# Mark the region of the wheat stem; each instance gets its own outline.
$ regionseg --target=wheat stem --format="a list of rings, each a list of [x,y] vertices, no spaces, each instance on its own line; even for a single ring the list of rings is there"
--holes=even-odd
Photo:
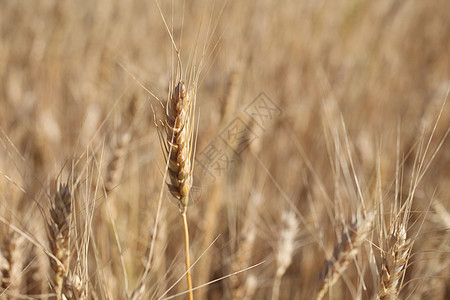
[[[182,213],[181,215],[183,220],[184,233],[185,239],[185,257],[186,271],[186,275],[189,293],[189,300],[193,300],[194,299],[193,295],[191,274],[190,269],[190,264],[189,243],[189,238],[188,225],[187,221],[186,208]]]
[[[279,294],[281,285],[281,281],[282,275],[277,273],[274,279],[274,281],[272,291],[272,300],[276,300],[279,299]]]

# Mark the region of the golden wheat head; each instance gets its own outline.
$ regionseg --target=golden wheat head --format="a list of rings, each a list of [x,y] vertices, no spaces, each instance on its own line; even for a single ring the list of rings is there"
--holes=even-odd
[[[50,222],[48,225],[48,238],[51,252],[58,261],[53,258],[50,258],[50,263],[54,273],[54,288],[57,295],[57,299],[61,299],[65,282],[68,275],[70,251],[69,239],[70,231],[70,219],[72,207],[71,206],[71,194],[67,185],[61,184],[55,194],[54,201],[50,210]]]
[[[184,83],[180,81],[173,90],[170,98],[165,107],[166,113],[165,118],[166,138],[163,142],[166,159],[168,162],[168,172],[170,179],[168,185],[170,193],[177,199],[182,210],[186,210],[188,203],[188,197],[192,182],[192,165],[191,161],[192,153],[192,112],[191,108],[192,104],[192,93],[188,92]]]
[[[406,271],[406,267],[411,247],[411,241],[407,237],[405,226],[397,221],[396,220],[394,228],[391,228],[388,238],[389,248],[386,252],[382,252],[381,280],[378,295],[379,299],[397,299],[400,288],[399,285],[404,272]]]

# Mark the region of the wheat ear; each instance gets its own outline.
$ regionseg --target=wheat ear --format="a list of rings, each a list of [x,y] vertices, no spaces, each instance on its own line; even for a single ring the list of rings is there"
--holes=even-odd
[[[167,138],[165,144],[166,159],[168,162],[168,172],[170,179],[169,190],[174,197],[178,200],[181,212],[187,211],[188,197],[192,182],[191,154],[192,148],[192,140],[191,113],[191,95],[187,92],[185,84],[180,81],[175,88],[169,100],[166,105],[166,120],[165,122]]]
[[[291,265],[294,252],[295,248],[296,237],[298,230],[299,223],[296,214],[292,211],[287,211],[283,212],[282,217],[283,228],[281,232],[277,247],[276,257],[276,264],[277,266],[272,291],[272,300],[276,300],[279,299],[281,280],[287,269]]]
[[[108,165],[105,186],[106,193],[110,194],[113,190],[120,182],[123,171],[125,160],[125,156],[131,139],[131,135],[130,130],[120,135],[119,139],[113,150],[112,157]]]
[[[170,193],[177,199],[181,213],[183,224],[185,240],[185,254],[186,274],[189,292],[189,299],[193,300],[192,283],[190,269],[189,240],[187,217],[187,207],[189,199],[189,193],[192,183],[192,168],[191,159],[193,151],[192,111],[191,107],[193,102],[193,92],[188,92],[184,83],[180,80],[172,92],[169,100],[166,104],[166,118],[165,122],[166,132],[166,139],[164,143],[170,181],[168,185]]]
[[[388,237],[389,248],[386,252],[382,252],[381,281],[378,295],[379,299],[397,299],[399,290],[398,287],[399,282],[403,274],[406,269],[406,265],[411,247],[410,240],[406,238],[406,229],[404,224],[399,224],[399,220],[396,220],[390,230]]]
[[[24,240],[23,236],[19,235],[12,231],[5,240],[2,246],[3,250],[3,256],[0,250],[0,280],[3,291],[1,291],[0,295],[3,295],[7,291],[13,294],[19,294],[21,289],[22,280],[23,258],[23,254]],[[15,299],[12,296],[8,299]]]
[[[55,194],[54,201],[50,210],[50,215],[51,219],[48,225],[48,236],[51,253],[55,256],[50,258],[50,263],[54,273],[54,290],[58,300],[68,298],[63,294],[65,283],[68,277],[70,250],[70,243],[69,239],[70,234],[71,202],[71,195],[68,186],[64,184],[60,185]]]
[[[324,266],[324,270],[321,276],[321,287],[317,295],[318,300],[322,299],[330,288],[332,287],[341,276],[344,271],[345,271],[352,260],[358,253],[359,249],[365,240],[372,227],[373,217],[373,213],[365,217],[361,218],[351,225],[345,234],[341,242],[335,247],[332,258],[325,262]]]
[[[245,216],[243,219],[242,231],[239,243],[239,247],[236,249],[234,257],[231,257],[232,272],[237,272],[251,264],[253,251],[257,234],[257,227],[256,225],[258,221],[257,209],[254,208],[262,204],[262,194],[255,192],[253,192],[249,202],[248,202]],[[230,276],[232,299],[251,299],[253,295],[254,289],[252,289],[252,284],[258,279],[250,273],[246,278],[241,281],[242,276]]]

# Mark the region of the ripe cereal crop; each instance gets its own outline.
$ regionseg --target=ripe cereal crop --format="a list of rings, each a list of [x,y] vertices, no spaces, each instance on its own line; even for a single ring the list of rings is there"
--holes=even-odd
[[[442,300],[450,298],[450,48],[450,1],[341,0],[331,1],[163,1],[159,0],[107,1],[33,1],[17,0],[0,2],[0,299],[259,299],[423,299]]]

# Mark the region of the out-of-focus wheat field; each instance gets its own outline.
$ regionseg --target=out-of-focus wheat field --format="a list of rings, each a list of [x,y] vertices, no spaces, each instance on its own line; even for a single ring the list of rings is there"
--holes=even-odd
[[[65,299],[187,299],[185,278],[183,228],[179,210],[164,181],[165,163],[157,128],[164,111],[159,101],[166,102],[177,66],[174,43],[179,50],[183,69],[200,75],[196,99],[194,184],[187,213],[190,233],[191,268],[195,299],[314,299],[323,289],[323,299],[450,299],[450,102],[450,0],[394,0],[278,1],[111,1],[1,0],[0,5],[0,299],[55,299],[55,267],[64,267],[65,283],[78,293],[66,293]],[[54,218],[50,211],[55,205],[56,182],[67,183],[71,194],[71,211],[67,220],[69,260],[59,265],[48,234]],[[383,284],[393,281],[394,273],[398,274],[391,296],[382,296]]]

